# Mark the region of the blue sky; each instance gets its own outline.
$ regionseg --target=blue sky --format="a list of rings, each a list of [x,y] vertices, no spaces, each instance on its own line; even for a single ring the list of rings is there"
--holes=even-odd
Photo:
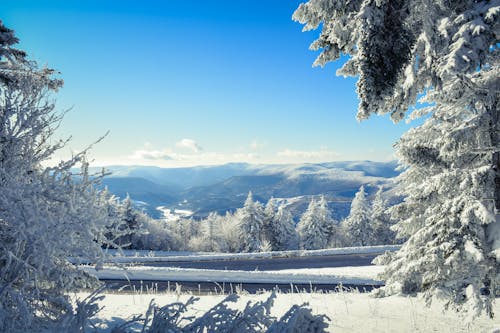
[[[310,67],[317,54],[307,49],[319,32],[301,33],[302,26],[290,19],[300,1],[281,0],[225,1],[104,1],[43,1],[3,0],[0,8],[5,25],[15,30],[21,40],[20,47],[28,52],[32,58],[60,71],[66,85],[57,96],[58,110],[72,108],[56,134],[62,138],[72,135],[72,141],[56,158],[63,158],[73,151],[78,151],[108,131],[109,135],[91,151],[95,165],[124,164],[156,165],[168,167],[236,162],[265,163],[291,163],[342,160],[390,160],[393,153],[392,145],[409,126],[404,124],[395,125],[386,117],[376,117],[358,124],[355,115],[358,101],[355,92],[355,78],[335,77],[335,71],[341,64],[331,64],[322,69]]]

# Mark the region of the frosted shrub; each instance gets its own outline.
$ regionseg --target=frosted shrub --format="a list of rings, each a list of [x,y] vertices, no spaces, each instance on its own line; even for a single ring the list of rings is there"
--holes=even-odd
[[[134,322],[142,322],[142,332],[152,333],[175,332],[191,333],[220,332],[254,333],[258,332],[281,333],[299,333],[303,332],[318,333],[327,332],[329,318],[323,315],[313,315],[306,304],[293,306],[278,320],[269,314],[276,295],[274,291],[265,301],[248,302],[243,310],[232,309],[230,305],[236,303],[240,297],[236,294],[231,294],[199,317],[187,316],[186,312],[200,299],[192,297],[184,303],[178,302],[159,307],[152,302],[149,307],[145,316],[136,317],[131,321],[112,331],[116,333],[126,333],[129,326]]]

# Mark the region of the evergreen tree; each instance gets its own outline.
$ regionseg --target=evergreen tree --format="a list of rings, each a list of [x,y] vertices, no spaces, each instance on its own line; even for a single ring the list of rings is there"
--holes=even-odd
[[[122,220],[121,224],[122,228],[121,233],[126,233],[126,235],[122,236],[116,240],[116,243],[122,247],[126,248],[130,248],[132,244],[132,239],[135,233],[140,233],[139,229],[143,224],[142,220],[146,217],[134,207],[131,199],[128,193],[126,197],[118,206],[118,213]]]
[[[409,239],[388,265],[384,275],[388,282],[385,293],[425,291],[429,301],[433,295],[445,295],[451,306],[458,305],[475,316],[484,311],[492,315],[491,303],[500,291],[499,268],[500,231],[495,208],[496,172],[492,167],[492,138],[488,129],[491,124],[491,110],[498,107],[498,97],[480,98],[482,94],[491,95],[498,78],[498,66],[496,71],[484,69],[471,77],[474,89],[463,86],[463,80],[450,80],[447,95],[434,96],[429,94],[433,101],[437,102],[432,116],[421,126],[404,135],[397,145],[402,161],[411,167],[400,178],[401,187],[406,195],[405,201],[393,208],[394,217],[400,221],[395,227],[399,236]],[[412,269],[408,269],[408,261],[414,262]],[[432,141],[424,141],[423,137],[432,138]]]
[[[277,250],[273,240],[274,237],[273,232],[273,224],[275,223],[274,219],[275,219],[276,210],[273,198],[270,198],[267,203],[264,210],[264,214],[262,234],[262,241],[270,244],[272,250]]]
[[[137,229],[139,227],[140,223],[138,219],[139,212],[135,208],[133,205],[132,201],[128,193],[126,197],[121,204],[120,211],[121,209],[121,214],[126,226],[131,230]]]
[[[326,248],[329,239],[330,231],[327,225],[326,225],[320,220],[318,212],[319,212],[319,207],[313,197],[308,207],[302,216],[297,226],[297,231],[299,235],[301,247],[302,249],[311,250]]]
[[[249,192],[243,208],[238,210],[239,220],[240,238],[243,251],[248,252],[259,252],[262,246],[262,231],[264,218],[264,214],[262,206],[259,202],[254,202],[253,197],[251,192]]]
[[[306,24],[306,30],[322,27],[322,32],[311,48],[323,49],[315,64],[323,65],[345,54],[352,56],[338,73],[359,76],[358,93],[360,100],[358,119],[364,119],[373,114],[390,113],[393,121],[400,121],[422,95],[423,104],[411,114],[411,119],[426,116],[424,124],[411,130],[401,138],[396,147],[405,171],[400,178],[401,193],[406,197],[405,201],[393,209],[398,236],[409,239],[387,267],[384,294],[424,292],[428,300],[437,295],[446,297],[451,305],[470,310],[473,315],[485,312],[493,316],[491,303],[500,292],[500,220],[497,215],[500,210],[500,187],[499,110],[499,6],[498,1],[412,1],[344,1],[312,0],[300,6],[294,14],[294,19]]]
[[[328,239],[327,246],[330,246],[330,244],[334,244],[339,237],[338,234],[338,230],[336,221],[331,217],[331,212],[329,208],[328,209],[328,204],[326,199],[324,195],[321,195],[320,199],[318,203],[318,207],[317,216],[319,220],[319,223],[323,224],[328,231]]]
[[[272,227],[273,241],[273,250],[281,251],[286,250],[291,250],[298,249],[299,245],[299,241],[297,233],[293,219],[291,213],[286,209],[284,204],[281,204],[278,208],[278,210],[273,221]]]
[[[387,210],[388,208],[386,199],[383,196],[383,188],[384,187],[380,186],[373,200],[371,212],[372,212],[371,219],[373,227],[373,245],[381,245],[394,244],[396,237],[395,233],[391,229],[392,224],[390,216]]]
[[[365,193],[364,186],[361,186],[351,204],[351,209],[349,215],[344,222],[345,236],[349,246],[363,246],[372,245],[374,232],[371,220],[371,209]]]

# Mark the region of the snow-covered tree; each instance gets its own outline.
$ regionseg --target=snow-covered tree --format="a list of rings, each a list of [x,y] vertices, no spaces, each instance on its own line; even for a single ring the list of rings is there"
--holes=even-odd
[[[0,23],[0,328],[0,332],[26,331],[34,327],[39,328],[59,320],[73,310],[67,292],[77,286],[90,285],[95,281],[68,261],[68,257],[91,259],[98,262],[103,255],[100,247],[108,243],[105,225],[112,222],[94,184],[97,179],[89,175],[84,153],[77,154],[71,159],[52,167],[44,167],[42,163],[50,159],[55,151],[63,147],[65,142],[54,140],[53,134],[62,116],[56,112],[51,97],[63,82],[53,77],[54,71],[49,69],[39,69],[35,62],[27,61],[24,52],[12,48],[17,42],[13,32]],[[80,174],[74,174],[71,170],[81,164]]]
[[[241,245],[239,239],[240,231],[239,226],[239,222],[234,214],[227,212],[221,220],[221,225],[219,229],[221,236],[220,250],[223,252],[236,252],[241,249]]]
[[[318,203],[312,198],[307,209],[302,216],[297,226],[297,230],[300,240],[300,245],[302,249],[311,250],[326,248],[330,237],[330,227],[319,218],[319,210]]]
[[[363,246],[372,245],[374,232],[373,225],[371,219],[371,209],[370,204],[366,197],[364,186],[361,186],[359,190],[356,194],[351,204],[350,214],[345,220],[343,226],[345,236],[348,246]]]
[[[123,218],[126,225],[130,230],[136,229],[140,226],[140,222],[138,219],[138,215],[139,211],[135,208],[131,199],[128,193],[126,197],[121,204],[121,210],[122,218]]]
[[[317,216],[320,222],[327,228],[328,232],[328,241],[327,246],[330,246],[330,244],[337,244],[337,239],[340,239],[337,222],[332,218],[332,213],[328,206],[327,200],[323,194],[318,202],[318,207]]]
[[[278,210],[273,220],[272,228],[272,232],[273,238],[272,237],[273,250],[281,251],[284,250],[291,250],[298,249],[299,245],[299,239],[291,213],[287,210],[284,204],[281,204],[278,208]]]
[[[138,228],[132,233],[131,242],[133,249],[150,250],[158,251],[161,250],[165,251],[174,250],[186,250],[181,247],[182,242],[177,234],[173,232],[165,221],[152,218],[143,212],[136,212],[136,217],[140,224]]]
[[[492,134],[488,129],[492,121],[490,113],[493,107],[498,109],[498,95],[482,98],[481,94],[490,95],[493,88],[498,90],[498,66],[496,73],[485,69],[472,76],[473,89],[462,86],[463,79],[451,80],[447,96],[428,94],[436,103],[432,117],[421,126],[404,135],[397,146],[402,161],[411,166],[400,178],[401,187],[407,196],[404,202],[393,209],[394,217],[400,221],[394,228],[400,237],[410,238],[387,267],[385,274],[389,283],[384,292],[393,293],[401,291],[408,293],[423,289],[430,300],[431,295],[446,296],[452,306],[459,304],[474,316],[484,311],[491,314],[491,302],[500,291],[499,268],[500,229],[495,208],[495,192],[498,187],[492,161]],[[419,259],[410,270],[407,261]],[[432,138],[432,141],[424,141],[423,137]],[[497,81],[496,87],[492,81]]]
[[[245,202],[244,207],[238,210],[240,234],[240,238],[243,251],[248,252],[259,252],[262,246],[262,231],[264,218],[264,214],[262,206],[259,202],[254,202],[253,197],[250,191]]]
[[[383,186],[380,186],[376,193],[372,203],[371,212],[371,218],[373,229],[373,245],[381,245],[394,244],[396,239],[395,233],[391,229],[392,224],[392,220],[388,211],[388,206],[387,201],[384,197],[383,192]]]
[[[121,219],[122,230],[121,233],[125,232],[127,234],[115,240],[117,244],[124,248],[131,247],[133,238],[135,238],[136,234],[140,234],[142,232],[141,227],[145,224],[145,220],[150,218],[135,208],[131,199],[128,193],[126,197],[122,202],[116,204],[117,206],[117,213]],[[113,209],[113,206],[110,207]]]
[[[221,246],[223,242],[221,235],[220,228],[224,226],[221,225],[222,217],[215,212],[211,212],[206,218],[199,222],[199,231],[197,236],[190,239],[189,242],[191,249],[197,251],[202,251],[213,252],[221,250]]]
[[[270,198],[267,203],[264,209],[264,215],[262,233],[262,241],[271,244],[271,248],[274,249],[273,238],[273,234],[272,225],[273,225],[276,212],[276,208],[275,206],[274,199]]]
[[[500,208],[500,155],[498,139],[499,127],[499,64],[499,26],[500,4],[498,0],[470,1],[466,0],[448,1],[374,1],[368,0],[348,1],[312,0],[300,6],[294,14],[294,19],[306,24],[305,30],[316,29],[321,25],[322,33],[311,47],[322,51],[315,64],[323,65],[345,54],[352,56],[338,74],[358,76],[358,93],[360,100],[358,119],[364,119],[373,114],[390,113],[393,121],[400,121],[411,107],[419,107],[412,113],[411,118],[426,116],[424,124],[405,134],[396,146],[402,165],[407,169],[400,178],[401,192],[407,198],[393,210],[398,223],[395,228],[400,237],[408,237],[408,241],[387,266],[385,294],[424,292],[429,301],[434,296],[445,296],[449,304],[471,309],[473,316],[484,310],[493,316],[491,304],[499,292],[500,242],[500,220],[497,215]],[[415,104],[420,96],[424,96],[422,105]]]

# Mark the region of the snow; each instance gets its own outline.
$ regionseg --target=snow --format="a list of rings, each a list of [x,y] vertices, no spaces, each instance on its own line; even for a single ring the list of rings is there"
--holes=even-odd
[[[482,254],[477,248],[472,241],[468,240],[465,243],[464,249],[466,253],[466,255],[473,259],[477,262],[479,262],[484,259]]]
[[[384,332],[439,332],[443,333],[478,332],[492,333],[500,330],[500,323],[498,319],[490,320],[482,316],[468,325],[459,314],[452,312],[442,313],[441,304],[436,303],[430,308],[425,307],[424,300],[420,298],[395,296],[383,298],[374,298],[365,293],[353,293],[340,292],[336,293],[278,293],[274,305],[271,309],[271,315],[279,317],[293,304],[300,304],[307,302],[312,309],[313,314],[325,314],[331,318],[329,331],[338,333],[367,332],[377,333]],[[117,325],[137,314],[144,314],[152,298],[160,306],[179,301],[184,302],[191,296],[187,294],[179,294],[174,292],[166,294],[145,294],[141,293],[125,294],[108,294],[99,304],[104,307],[94,322],[101,329],[97,332],[110,332],[109,326]],[[220,295],[200,296],[200,300],[194,304],[188,315],[199,316],[224,298],[221,294]],[[248,301],[264,300],[270,293],[265,293],[261,295],[241,295],[235,307],[243,308]],[[80,293],[75,296],[81,299],[88,295],[84,293]],[[494,307],[496,313],[500,312],[498,301]]]
[[[401,246],[399,245],[382,245],[378,246],[352,247],[314,250],[300,250],[278,251],[263,252],[243,253],[213,253],[195,252],[139,251],[134,250],[130,251],[123,251],[124,257],[119,251],[113,250],[108,250],[108,254],[112,256],[106,261],[116,263],[133,263],[160,262],[189,261],[233,260],[264,258],[302,257],[315,256],[324,256],[354,254],[380,254],[390,250],[390,252],[397,251]]]
[[[338,283],[353,285],[383,285],[382,281],[376,279],[377,275],[382,272],[383,266],[338,267],[332,268],[306,269],[290,269],[275,271],[250,271],[228,270],[219,270],[161,267],[149,267],[145,266],[122,268],[107,266],[97,270],[89,265],[80,267],[88,273],[97,277],[100,279],[166,281],[205,282],[255,283],[291,284],[340,284]]]
[[[162,213],[162,219],[166,220],[167,221],[176,221],[180,219],[181,218],[188,218],[190,217],[195,213],[189,210],[179,209],[174,208],[174,209],[169,208],[165,206],[160,206],[156,208],[156,209]]]

